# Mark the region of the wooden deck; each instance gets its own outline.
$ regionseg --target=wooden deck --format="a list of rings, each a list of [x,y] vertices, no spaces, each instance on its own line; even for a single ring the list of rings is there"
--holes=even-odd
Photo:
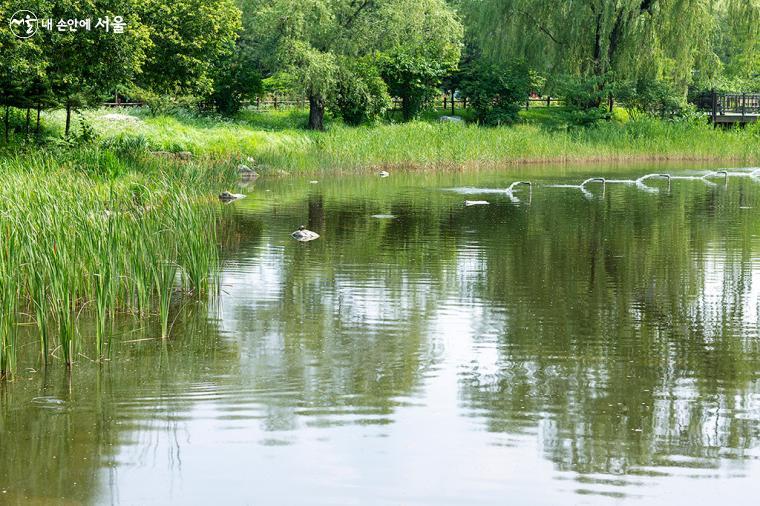
[[[760,120],[760,93],[716,93],[714,91],[704,97],[701,103],[703,109],[709,108],[712,123],[716,125],[721,124],[743,124]]]
[[[740,113],[729,113],[721,114],[719,113],[711,116],[712,122],[715,124],[723,124],[746,123],[757,121],[760,119],[760,114],[756,113],[748,113],[743,115]]]

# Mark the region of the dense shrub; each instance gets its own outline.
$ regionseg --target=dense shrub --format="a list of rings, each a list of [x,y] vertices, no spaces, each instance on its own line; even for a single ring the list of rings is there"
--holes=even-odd
[[[463,95],[468,99],[479,123],[488,125],[511,124],[517,121],[520,105],[528,95],[531,88],[531,75],[525,66],[516,64],[505,66],[498,65],[481,61],[475,61],[465,69],[461,86]]]
[[[385,54],[381,56],[380,67],[382,78],[387,84],[390,92],[393,96],[402,98],[402,114],[405,121],[417,117],[424,107],[432,101],[440,92],[438,86],[443,78],[449,73],[450,68],[443,63],[418,55],[402,51],[391,54]]]
[[[355,125],[367,122],[374,122],[380,118],[390,106],[391,102],[387,86],[381,77],[378,69],[371,60],[366,59],[352,60],[346,59],[341,62],[336,78],[336,86],[330,101],[330,107],[346,124]]]
[[[682,116],[689,112],[691,108],[686,101],[684,94],[671,84],[665,81],[652,78],[641,78],[632,83],[625,83],[619,86],[616,95],[632,112],[641,112],[665,118],[669,118]]]

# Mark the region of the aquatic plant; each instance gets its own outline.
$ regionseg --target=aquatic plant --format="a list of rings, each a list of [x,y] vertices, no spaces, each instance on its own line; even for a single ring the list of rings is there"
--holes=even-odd
[[[109,322],[124,315],[142,318],[159,318],[164,339],[169,335],[169,315],[172,303],[185,295],[199,296],[214,291],[209,289],[218,257],[217,224],[218,206],[205,195],[213,195],[222,180],[234,173],[223,168],[208,166],[205,183],[200,181],[201,167],[168,162],[159,167],[150,158],[143,164],[126,165],[118,177],[104,176],[90,166],[110,157],[96,148],[83,153],[66,153],[55,163],[36,155],[0,158],[0,372],[11,375],[16,367],[18,324],[31,322],[37,331],[41,359],[60,358],[69,366],[88,348],[94,348],[96,358],[102,357],[109,342]],[[82,319],[94,322],[94,329],[80,325]],[[194,184],[187,184],[185,176],[192,173]]]

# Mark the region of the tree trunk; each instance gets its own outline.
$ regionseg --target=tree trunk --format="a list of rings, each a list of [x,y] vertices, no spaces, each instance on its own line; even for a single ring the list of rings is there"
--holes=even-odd
[[[66,113],[65,132],[65,136],[68,140],[70,128],[71,106],[68,102],[66,105]]]
[[[402,100],[402,115],[404,121],[409,121],[412,117],[412,110],[410,98],[403,95]]]
[[[601,92],[603,85],[602,80],[604,73],[604,66],[602,60],[602,15],[597,13],[595,25],[594,45],[593,58],[593,74],[599,79],[595,86],[598,92]],[[601,103],[601,97],[598,95],[588,107],[589,108],[599,107]]]
[[[37,103],[37,107],[36,122],[35,134],[39,134],[40,127],[40,123],[41,105]]]
[[[26,118],[25,131],[25,135],[28,136],[29,135],[30,127],[30,107],[27,106],[26,111]]]
[[[4,129],[5,143],[8,144],[9,142],[9,112],[10,106],[6,105],[5,109],[4,124]]]
[[[318,97],[309,96],[309,103],[310,109],[309,113],[308,128],[314,130],[324,130],[324,108],[325,110],[324,100]]]

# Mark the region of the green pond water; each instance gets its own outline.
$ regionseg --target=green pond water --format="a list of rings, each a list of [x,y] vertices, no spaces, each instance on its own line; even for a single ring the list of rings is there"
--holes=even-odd
[[[494,505],[499,504],[755,504],[760,488],[760,181],[741,175],[710,179],[649,179],[640,185],[588,183],[586,190],[547,186],[576,183],[602,172],[609,178],[630,179],[652,172],[699,175],[712,167],[639,165],[614,169],[600,166],[571,169],[537,167],[465,174],[391,174],[389,178],[359,177],[260,181],[246,189],[248,198],[224,207],[222,284],[218,299],[174,307],[172,337],[162,342],[157,323],[126,323],[118,328],[107,363],[95,364],[81,356],[70,375],[60,363],[31,369],[35,358],[23,359],[17,380],[0,386],[0,504]],[[288,235],[302,223],[323,236],[317,241],[299,244]],[[496,191],[521,178],[535,183],[510,195]],[[23,352],[33,357],[37,347],[31,335]],[[464,207],[464,200],[488,200],[491,205]]]

